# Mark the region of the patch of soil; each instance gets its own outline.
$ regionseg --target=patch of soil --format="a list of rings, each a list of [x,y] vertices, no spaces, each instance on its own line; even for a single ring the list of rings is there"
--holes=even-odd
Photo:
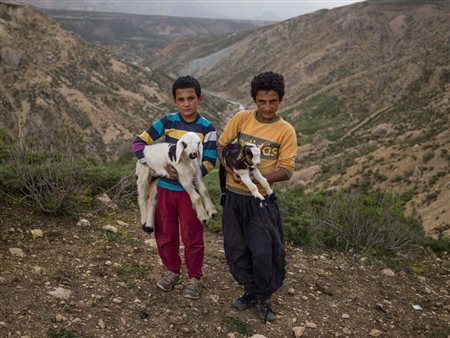
[[[46,337],[53,331],[53,337],[63,337],[63,329],[87,337],[238,337],[257,333],[270,337],[293,337],[293,327],[307,326],[304,337],[366,337],[374,329],[380,330],[382,337],[446,337],[450,332],[450,272],[448,255],[441,258],[428,256],[415,264],[418,274],[396,269],[394,277],[380,273],[383,267],[354,255],[331,251],[319,253],[292,247],[287,248],[288,273],[283,287],[273,295],[273,307],[278,317],[275,322],[264,324],[251,309],[240,312],[230,307],[231,301],[243,292],[229,274],[224,257],[221,234],[205,232],[206,252],[204,271],[205,287],[200,300],[194,301],[183,298],[181,289],[188,279],[185,275],[174,291],[166,293],[157,288],[156,281],[163,271],[151,236],[144,234],[137,223],[137,210],[114,211],[106,215],[89,217],[90,225],[76,226],[78,220],[47,218],[23,209],[0,206],[0,337]],[[48,293],[58,286],[73,292],[68,300],[58,299]],[[43,237],[33,240],[29,230],[37,228],[43,230]],[[100,229],[105,223],[119,228],[118,233],[111,233]],[[26,257],[13,256],[8,249],[14,247],[21,248]],[[117,219],[127,223],[118,226]],[[414,309],[413,305],[419,305],[421,310]]]

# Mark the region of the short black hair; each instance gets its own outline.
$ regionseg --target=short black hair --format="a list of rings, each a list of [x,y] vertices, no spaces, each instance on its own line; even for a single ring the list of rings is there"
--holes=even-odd
[[[182,76],[175,80],[175,81],[172,86],[172,93],[174,98],[176,98],[176,90],[179,89],[184,89],[191,88],[195,89],[196,94],[199,99],[201,95],[201,88],[200,84],[198,80],[191,76],[187,75],[188,76]]]
[[[281,102],[285,94],[284,77],[280,74],[276,73],[269,71],[271,72],[264,72],[257,75],[252,79],[251,86],[251,95],[254,101],[256,101],[256,95],[257,91],[262,90],[273,90],[278,93]]]

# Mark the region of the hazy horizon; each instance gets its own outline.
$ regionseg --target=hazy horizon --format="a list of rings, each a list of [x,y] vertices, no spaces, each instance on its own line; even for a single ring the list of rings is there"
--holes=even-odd
[[[251,20],[268,20],[275,21],[284,20],[304,14],[323,9],[330,9],[335,7],[339,7],[362,1],[363,0],[336,0],[332,1],[312,0],[295,0],[267,1],[261,0],[257,1],[251,0],[168,0],[128,0],[130,1],[118,0],[107,1],[105,0],[20,0],[8,2],[25,3],[38,7],[50,9],[71,9],[78,10],[114,12],[137,14],[165,15],[172,16],[213,18]]]

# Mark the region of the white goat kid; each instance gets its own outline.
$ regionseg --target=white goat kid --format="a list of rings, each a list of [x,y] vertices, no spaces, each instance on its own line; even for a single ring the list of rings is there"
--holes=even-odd
[[[170,164],[177,170],[179,182],[189,195],[198,219],[204,224],[212,217],[216,216],[217,212],[210,198],[205,184],[203,180],[200,168],[203,150],[203,146],[198,135],[192,132],[187,132],[180,138],[176,144],[161,143],[145,146],[144,151],[145,164],[137,162],[136,169],[138,196],[138,200],[141,216],[141,224],[146,232],[152,232],[154,228],[154,211],[156,203],[156,191],[157,179],[161,177],[170,177],[166,169],[166,165]]]
[[[265,190],[269,197],[273,192],[266,178],[261,173],[258,168],[260,161],[260,150],[255,144],[247,144],[243,146],[237,144],[230,144],[224,147],[223,152],[223,156],[226,164],[239,176],[241,180],[248,188],[254,197],[260,199],[260,207],[264,206],[264,198],[258,190],[257,186],[252,182],[252,177],[256,179]]]

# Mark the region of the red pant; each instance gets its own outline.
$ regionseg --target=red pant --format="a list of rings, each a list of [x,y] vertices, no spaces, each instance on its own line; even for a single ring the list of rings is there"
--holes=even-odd
[[[160,257],[164,265],[168,270],[176,273],[180,273],[181,265],[181,259],[179,253],[179,246],[180,228],[181,230],[181,236],[185,249],[184,251],[186,267],[189,278],[193,277],[198,278],[202,277],[202,268],[204,256],[203,225],[198,219],[189,196],[186,191],[174,191],[158,187],[157,190],[157,204],[155,210],[155,237]]]

